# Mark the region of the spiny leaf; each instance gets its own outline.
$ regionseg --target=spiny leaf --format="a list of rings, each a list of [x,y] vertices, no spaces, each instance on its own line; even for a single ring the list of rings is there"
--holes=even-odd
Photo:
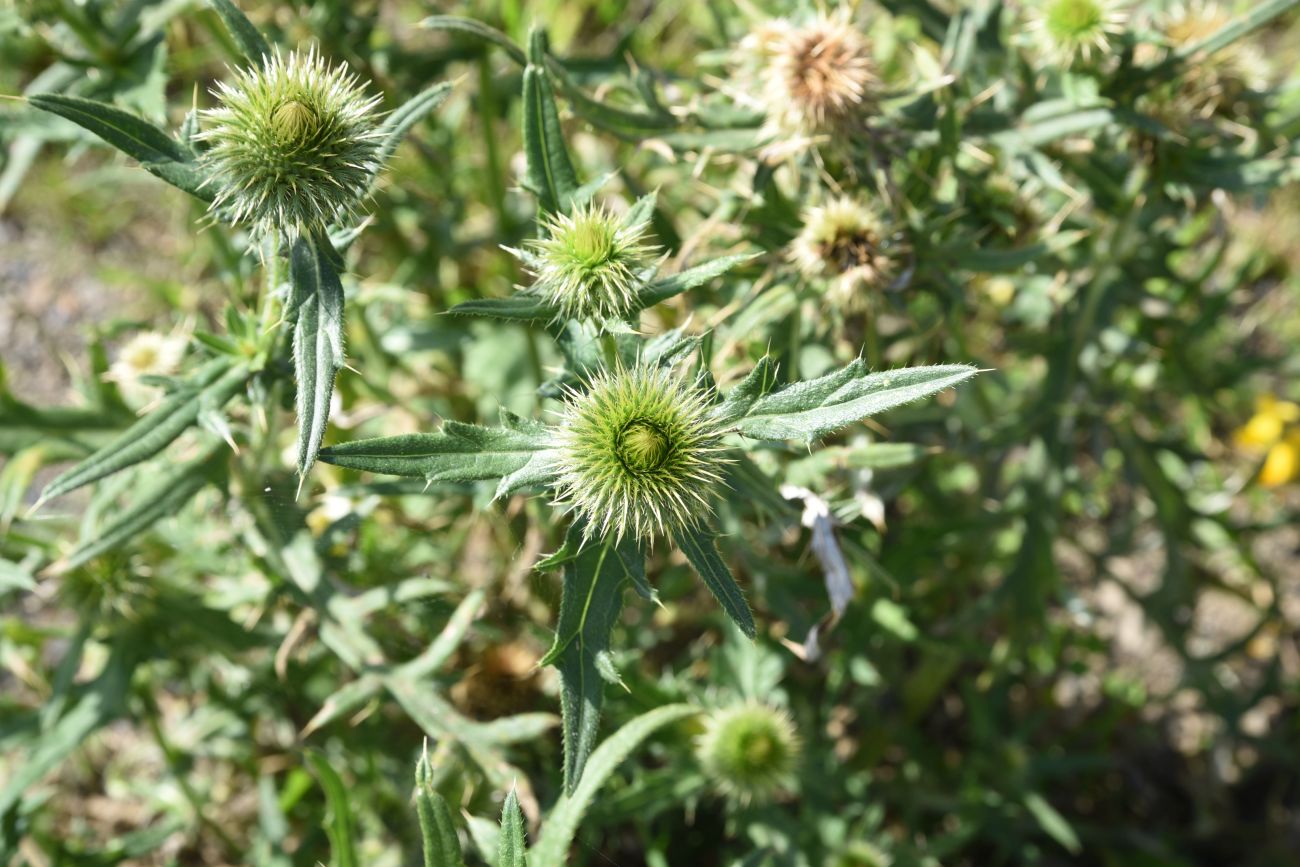
[[[847,366],[817,379],[793,384],[756,400],[736,425],[741,434],[758,439],[787,439],[808,443],[861,419],[933,394],[963,382],[976,374],[979,369],[968,365],[940,365],[869,373],[864,362],[860,358]]]
[[[272,56],[271,48],[265,39],[238,7],[230,0],[207,0],[208,4],[218,15],[235,41],[248,64],[256,66]]]
[[[554,807],[530,856],[533,862],[540,865],[561,865],[568,862],[568,851],[575,837],[579,824],[597,793],[617,767],[648,737],[662,727],[698,713],[698,709],[691,705],[673,704],[657,708],[631,720],[605,741],[592,753],[584,777],[575,789],[561,797]]]
[[[565,144],[551,83],[545,68],[545,36],[539,29],[532,35],[529,64],[524,71],[523,90],[523,138],[526,157],[528,186],[538,198],[541,209],[548,214],[567,210],[579,184]]]
[[[539,297],[523,293],[519,293],[508,297],[475,299],[458,304],[448,311],[451,315],[468,316],[474,315],[507,320],[534,321],[555,319],[558,311]]]
[[[527,867],[524,819],[515,790],[511,789],[503,806],[496,867]]]
[[[150,477],[150,481],[141,486],[131,504],[100,530],[94,539],[80,547],[64,561],[54,565],[52,569],[57,572],[65,572],[125,543],[144,531],[163,518],[176,514],[209,480],[210,470],[226,447],[219,441],[214,441],[200,452],[196,458]]]
[[[446,802],[433,787],[432,781],[433,773],[426,749],[417,763],[415,795],[418,819],[421,831],[425,867],[463,867],[464,862],[451,812]]]
[[[525,467],[536,453],[549,447],[549,440],[543,431],[536,429],[489,428],[447,420],[439,432],[367,439],[333,446],[321,451],[320,458],[324,462],[353,469],[392,475],[421,477],[429,481],[474,481],[504,477]]]
[[[755,402],[769,392],[775,383],[777,368],[775,361],[768,356],[764,356],[741,382],[728,391],[725,398],[715,411],[716,417],[721,424],[726,425],[738,420],[747,414]]]
[[[297,419],[298,423],[297,466],[300,474],[305,475],[315,461],[326,429],[335,377],[343,362],[344,292],[325,237],[308,238],[304,236],[295,241],[291,254],[292,307],[295,315],[294,344],[294,364],[297,387]]]
[[[609,653],[610,635],[621,610],[626,582],[638,575],[643,580],[644,554],[629,536],[618,542],[611,540],[589,541],[584,546],[582,525],[575,521],[567,533],[565,548],[577,551],[577,555],[565,563],[561,607],[552,647],[541,661],[542,665],[555,665],[560,673],[565,762],[564,769],[565,792],[573,792],[595,744],[603,701],[605,680],[600,671],[599,656]]]
[[[156,409],[139,420],[111,442],[52,481],[41,494],[41,501],[64,494],[155,456],[195,423],[202,408],[219,409],[247,381],[248,371],[241,365],[232,366],[227,359],[217,359],[202,367],[192,382],[170,396]]]
[[[673,532],[675,542],[734,623],[748,637],[752,639],[756,636],[756,628],[750,608],[729,568],[718,553],[714,538],[709,532],[696,527],[682,527]]]
[[[27,97],[29,104],[39,109],[65,118],[100,137],[106,142],[139,161],[146,170],[204,201],[211,201],[212,193],[202,188],[205,175],[186,147],[146,120],[108,104],[66,94],[38,93]]]

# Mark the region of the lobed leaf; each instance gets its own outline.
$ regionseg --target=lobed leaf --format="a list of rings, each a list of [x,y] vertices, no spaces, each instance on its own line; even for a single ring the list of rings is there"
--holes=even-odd
[[[630,538],[584,542],[582,524],[574,522],[566,535],[565,550],[578,552],[565,562],[561,606],[553,645],[539,664],[555,665],[560,674],[564,753],[564,786],[566,792],[574,792],[595,744],[604,695],[605,678],[601,672],[602,660],[609,652],[610,636],[622,608],[623,592],[629,579],[644,581],[644,555],[637,543]]]
[[[155,456],[195,423],[203,408],[219,409],[246,383],[249,371],[241,365],[231,365],[227,359],[217,359],[201,367],[193,381],[166,399],[157,409],[140,419],[112,441],[54,479],[41,494],[42,501],[64,494]]]
[[[756,638],[756,628],[750,608],[731,571],[718,552],[714,537],[710,532],[698,527],[685,527],[674,530],[673,537],[675,542],[736,626],[750,639]]]
[[[315,461],[326,429],[335,376],[343,364],[344,292],[326,237],[300,237],[292,247],[290,272],[293,294],[292,307],[295,317],[293,349],[295,377],[297,385],[296,401],[298,426],[297,457],[298,472],[304,476]]]
[[[849,424],[875,414],[928,396],[963,382],[976,374],[978,369],[969,365],[942,365],[902,369],[870,373],[860,358],[849,365],[817,379],[793,384],[754,401],[736,425],[740,433],[756,439],[786,439],[809,443]]]
[[[579,824],[600,789],[612,773],[643,741],[660,728],[698,713],[697,707],[684,704],[672,704],[659,707],[629,721],[592,753],[584,777],[574,790],[563,795],[556,803],[531,854],[533,862],[540,865],[562,865],[568,862],[568,851],[575,837]]]
[[[721,424],[726,425],[737,421],[748,413],[756,401],[768,393],[776,383],[777,364],[768,356],[764,356],[741,382],[732,388],[715,410],[715,416]]]

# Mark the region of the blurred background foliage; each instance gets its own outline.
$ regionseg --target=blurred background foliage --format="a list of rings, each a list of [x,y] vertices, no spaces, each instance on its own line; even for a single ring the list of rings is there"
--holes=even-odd
[[[855,7],[853,21],[871,38],[883,98],[865,130],[842,140],[765,144],[762,99],[744,38],[767,19],[797,12],[780,4],[557,0],[431,4],[380,1],[247,2],[240,5],[274,45],[316,44],[372,81],[390,109],[438,79],[457,82],[447,105],[411,133],[368,209],[372,223],[349,254],[347,358],[328,441],[428,429],[437,418],[494,424],[501,408],[536,417],[556,406],[537,394],[560,360],[545,329],[443,316],[456,302],[505,295],[527,277],[503,250],[534,236],[535,201],[521,190],[520,65],[474,35],[420,26],[429,14],[467,15],[525,44],[530,25],[544,24],[567,79],[559,94],[574,162],[616,203],[658,189],[654,231],[675,265],[743,251],[763,254],[731,275],[646,312],[644,330],[703,333],[702,366],[726,385],[771,351],[786,378],[814,376],[861,355],[874,367],[973,361],[990,371],[945,398],[849,428],[816,453],[774,444],[735,468],[719,516],[761,629],[757,644],[735,635],[679,557],[656,548],[648,568],[661,605],[629,601],[612,646],[627,689],[612,690],[602,731],[668,701],[717,706],[752,700],[787,708],[805,746],[795,786],[767,804],[728,800],[692,756],[697,721],[665,728],[614,776],[582,826],[571,863],[634,865],[1282,865],[1300,848],[1300,154],[1300,18],[1288,11],[1213,57],[1163,64],[1160,23],[1205,4],[1128,3],[1128,25],[1087,62],[1064,63],[1034,25],[1032,2],[887,0]],[[124,427],[199,350],[191,337],[256,304],[255,262],[236,233],[205,226],[202,209],[71,124],[16,103],[0,105],[0,534],[0,859],[29,864],[416,864],[419,838],[410,798],[414,762],[429,737],[438,787],[476,842],[513,784],[533,827],[560,792],[555,672],[537,667],[559,607],[558,577],[531,568],[565,530],[535,499],[489,505],[492,487],[408,485],[317,465],[296,497],[291,399],[274,386],[228,409],[229,425],[268,433],[200,466],[208,485],[141,535],[72,569],[59,566],[159,470],[140,467],[28,514],[40,485]],[[216,14],[193,0],[12,0],[0,8],[0,93],[55,91],[102,99],[174,129],[237,55]],[[792,264],[788,250],[814,207],[843,192],[872,202],[892,227],[898,278],[848,306]],[[831,517],[853,596],[832,614],[826,530]],[[187,440],[168,453],[171,464],[205,457]],[[1239,16],[1288,3],[1224,3]]]

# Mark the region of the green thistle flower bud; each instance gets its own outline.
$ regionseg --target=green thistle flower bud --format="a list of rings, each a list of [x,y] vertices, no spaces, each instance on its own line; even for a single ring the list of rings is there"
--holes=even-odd
[[[530,291],[548,301],[564,318],[604,320],[625,316],[632,312],[643,273],[652,263],[658,249],[645,241],[649,225],[644,222],[629,225],[599,206],[578,207],[572,215],[556,214],[547,220],[545,238],[531,242],[527,253],[519,254],[526,261],[535,278]]]
[[[782,792],[793,788],[802,745],[791,719],[786,712],[763,705],[750,703],[718,710],[707,719],[705,731],[696,742],[695,754],[708,780],[725,795],[745,805],[769,800]]]
[[[247,223],[259,234],[289,237],[353,216],[377,169],[381,133],[376,125],[377,98],[367,97],[362,83],[341,64],[332,68],[313,49],[305,54],[291,53],[286,58],[272,57],[261,67],[238,70],[232,82],[220,82],[214,92],[221,105],[202,113],[207,128],[195,137],[209,146],[202,157],[212,175],[217,192],[212,207],[238,224]]]
[[[709,496],[721,479],[720,430],[713,420],[708,394],[670,370],[640,365],[599,375],[589,383],[586,393],[571,392],[556,436],[558,500],[586,521],[589,533],[647,538],[695,523],[710,510]]]
[[[1041,47],[1045,54],[1060,64],[1068,66],[1079,56],[1086,62],[1091,61],[1093,52],[1105,53],[1110,49],[1109,38],[1122,32],[1128,17],[1115,0],[1038,0],[1030,9],[1029,29],[1037,35]]]
[[[804,214],[804,227],[791,245],[788,257],[807,277],[829,280],[830,299],[845,313],[860,310],[867,304],[868,292],[882,290],[891,284],[898,272],[897,245],[891,243],[885,220],[870,206],[848,197],[840,197],[822,206],[808,208]]]

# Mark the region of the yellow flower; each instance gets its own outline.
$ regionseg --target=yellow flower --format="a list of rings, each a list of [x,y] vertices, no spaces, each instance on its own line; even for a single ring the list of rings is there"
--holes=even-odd
[[[1300,421],[1300,405],[1289,401],[1281,401],[1272,395],[1264,395],[1257,398],[1255,413],[1251,419],[1234,433],[1234,440],[1239,448],[1258,450],[1268,448],[1280,443],[1284,436],[1286,425]]]
[[[1259,483],[1266,487],[1277,487],[1288,483],[1300,476],[1300,430],[1291,432],[1284,440],[1275,443],[1269,450],[1259,474]]]

